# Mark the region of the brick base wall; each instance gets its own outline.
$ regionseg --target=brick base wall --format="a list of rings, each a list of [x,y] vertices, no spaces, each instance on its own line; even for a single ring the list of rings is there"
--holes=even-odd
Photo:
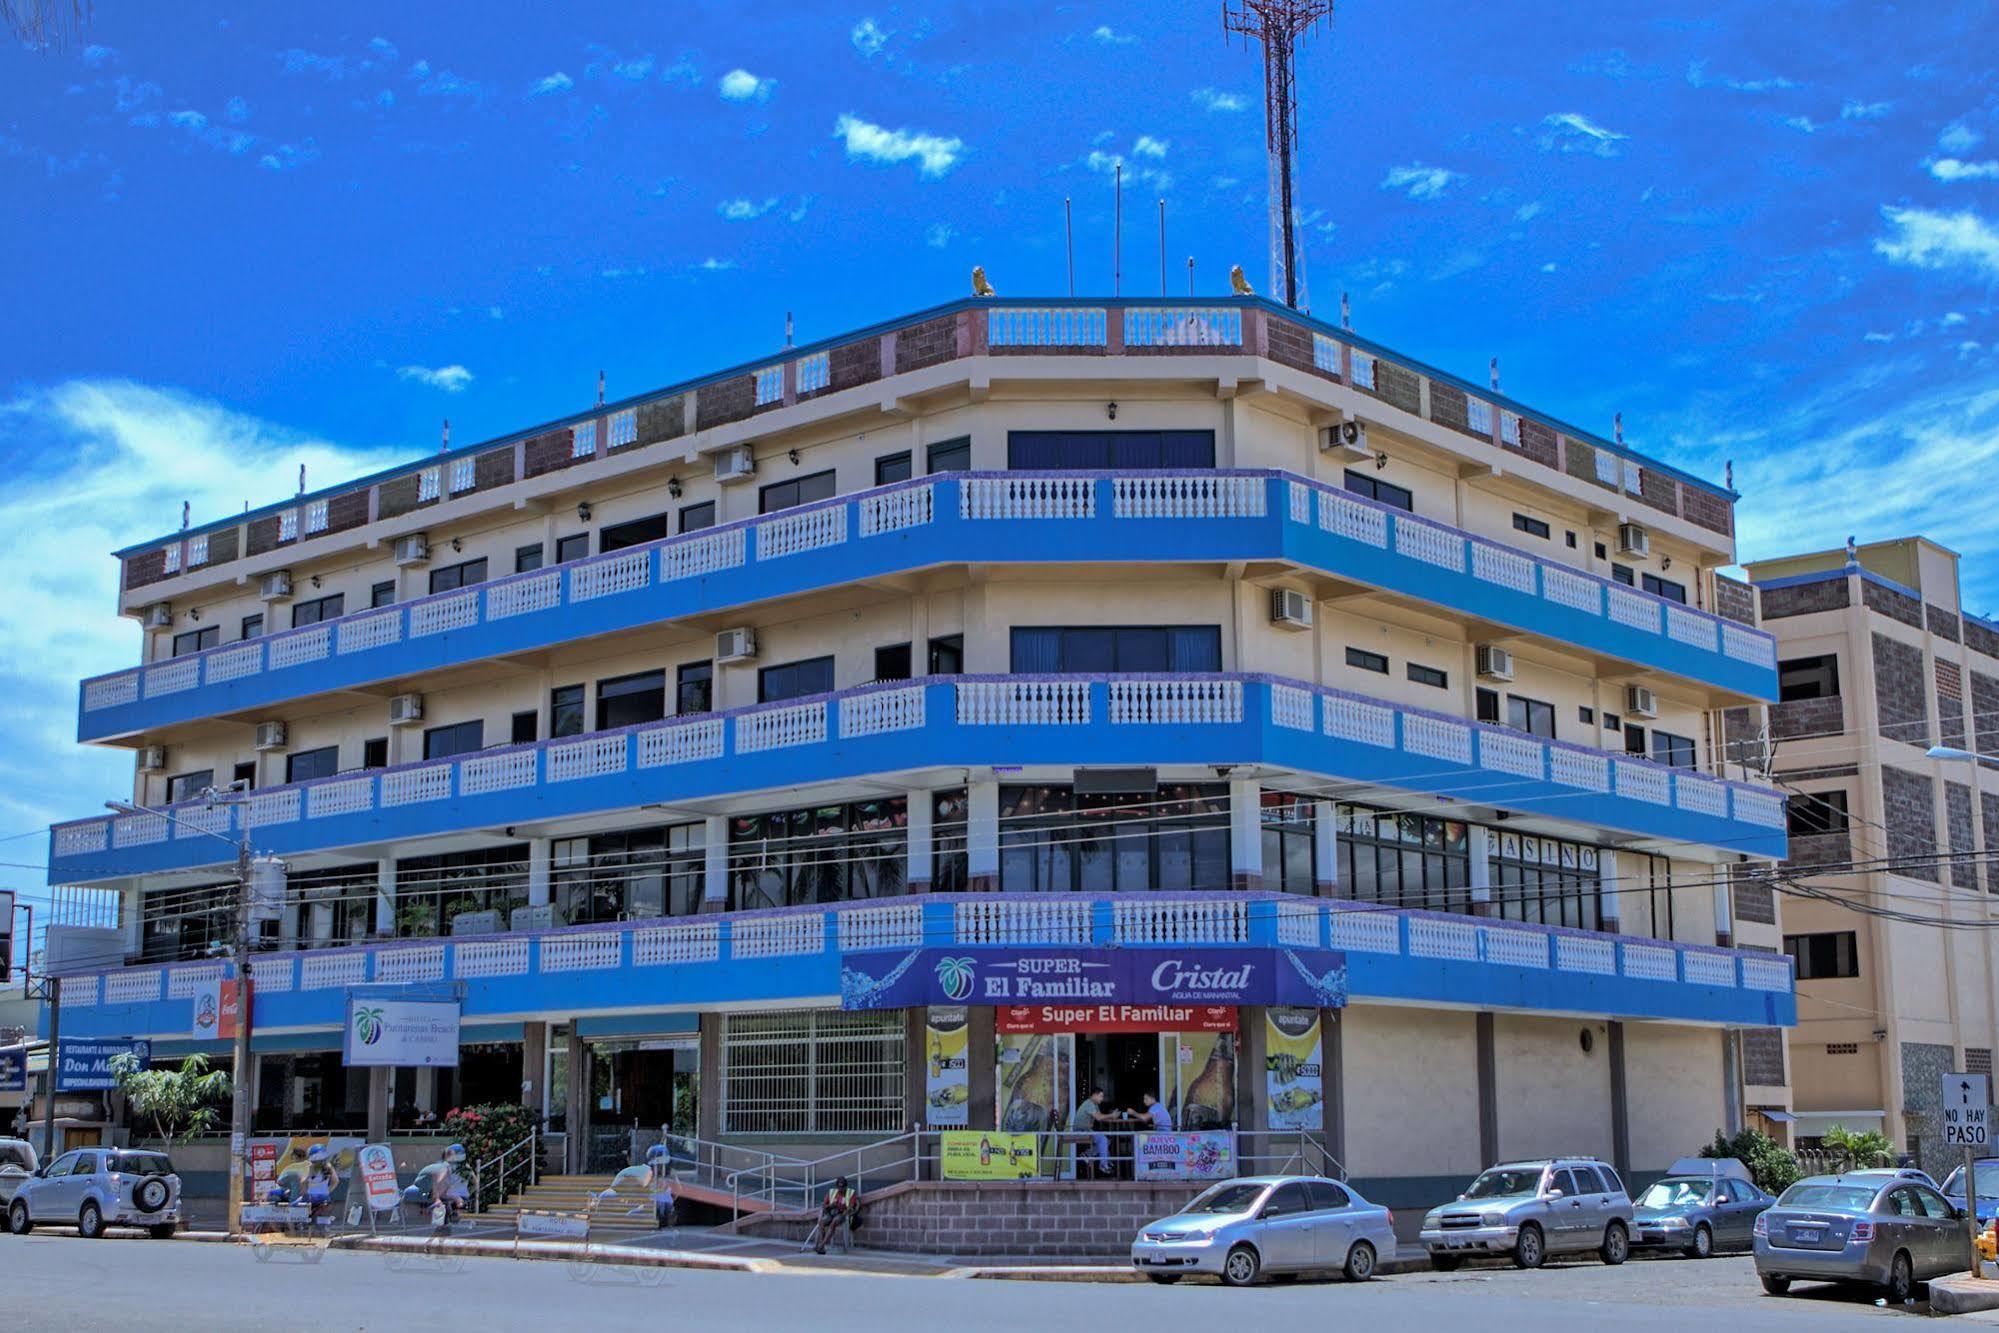
[[[864,1224],[855,1241],[870,1248],[961,1256],[1079,1256],[1127,1258],[1132,1237],[1143,1224],[1178,1211],[1203,1187],[1196,1184],[1168,1185],[1164,1183],[1028,1181],[1024,1182],[924,1182],[897,1185],[864,1196]],[[740,1228],[745,1235],[801,1241],[813,1225],[810,1216],[763,1216],[745,1219]]]

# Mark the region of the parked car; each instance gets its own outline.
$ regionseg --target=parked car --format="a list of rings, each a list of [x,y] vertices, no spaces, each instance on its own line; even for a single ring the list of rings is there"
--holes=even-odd
[[[1509,1254],[1518,1268],[1536,1268],[1550,1255],[1596,1251],[1606,1264],[1621,1264],[1629,1255],[1634,1212],[1622,1181],[1610,1166],[1591,1158],[1562,1158],[1497,1165],[1483,1172],[1455,1203],[1432,1210],[1423,1221],[1420,1237],[1436,1270],[1450,1272],[1469,1257]]]
[[[38,1156],[33,1146],[23,1139],[0,1138],[0,1209],[10,1202],[22,1183],[36,1172],[39,1165]]]
[[[75,1226],[84,1238],[99,1238],[110,1225],[140,1227],[158,1240],[172,1237],[180,1220],[180,1180],[167,1156],[161,1152],[110,1148],[84,1148],[66,1152],[22,1183],[8,1206],[9,1228],[16,1234],[26,1234],[37,1225]]]
[[[1264,1274],[1289,1275],[1318,1270],[1343,1272],[1349,1280],[1362,1281],[1372,1277],[1381,1254],[1393,1254],[1396,1244],[1391,1212],[1362,1198],[1350,1185],[1318,1177],[1273,1176],[1235,1179],[1218,1183],[1195,1198],[1179,1213],[1147,1224],[1132,1241],[1132,1265],[1156,1283],[1171,1284],[1188,1275],[1213,1275],[1229,1286],[1248,1286]]]
[[[1999,1211],[1999,1158],[1986,1158],[1975,1161],[1978,1190],[1976,1217],[1982,1223],[1989,1223]],[[1958,1167],[1949,1174],[1939,1190],[1960,1211],[1967,1210],[1965,1171],[1963,1167]]]
[[[1636,1249],[1676,1250],[1695,1258],[1706,1258],[1721,1250],[1750,1249],[1754,1219],[1775,1201],[1751,1181],[1747,1168],[1738,1160],[1688,1158],[1674,1162],[1667,1175],[1646,1188],[1634,1202],[1631,1244]]]
[[[1883,1288],[1892,1303],[1912,1299],[1916,1283],[1964,1268],[1965,1251],[1962,1215],[1941,1193],[1921,1183],[1866,1171],[1855,1175],[1810,1177],[1793,1185],[1755,1221],[1754,1262],[1766,1293],[1784,1295],[1795,1279],[1862,1282]]]
[[[1878,1168],[1865,1168],[1842,1173],[1847,1179],[1880,1180],[1892,1179],[1916,1182],[1941,1192],[1936,1180],[1927,1172],[1915,1167],[1882,1167]]]

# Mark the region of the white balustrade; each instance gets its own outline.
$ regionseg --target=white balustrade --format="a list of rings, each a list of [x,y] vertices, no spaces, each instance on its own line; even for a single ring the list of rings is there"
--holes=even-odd
[[[205,660],[204,679],[207,684],[220,684],[260,673],[263,663],[264,643],[252,642],[217,650],[208,654]]]
[[[1734,819],[1772,829],[1786,827],[1785,801],[1775,793],[1736,785],[1730,787]]]
[[[138,697],[140,674],[136,669],[86,682],[83,692],[83,709],[87,712],[125,705],[136,701]]]
[[[416,638],[468,628],[478,623],[481,592],[477,588],[433,598],[413,604],[409,609],[411,638]]]
[[[651,728],[637,732],[637,765],[640,769],[675,765],[721,757],[724,747],[724,722],[718,718],[706,718],[696,721]]]
[[[1087,725],[1091,720],[1090,688],[1088,681],[958,681],[954,685],[957,724],[964,725]]]
[[[1615,941],[1605,936],[1590,936],[1564,933],[1555,935],[1556,968],[1561,971],[1613,976],[1617,973]]]
[[[1263,478],[1251,476],[1151,474],[1113,478],[1113,515],[1118,518],[1227,518],[1262,517],[1266,512],[1266,486]]]
[[[1769,634],[1724,621],[1720,626],[1723,653],[1728,657],[1758,666],[1775,667],[1775,641]]]
[[[825,948],[824,915],[818,911],[767,916],[738,918],[731,923],[731,957],[737,959],[806,956],[823,953]]]
[[[1493,544],[1474,539],[1470,543],[1473,576],[1478,579],[1531,596],[1536,592],[1535,562],[1526,556]]]
[[[59,979],[60,1001],[63,1008],[70,1009],[96,1006],[99,1002],[100,990],[100,979],[97,974],[65,976]]]
[[[444,972],[444,944],[384,949],[375,955],[375,980],[382,984],[406,984],[441,980]]]
[[[105,976],[102,993],[104,1003],[108,1005],[150,1003],[160,1000],[164,977],[160,968],[125,969]]]
[[[311,819],[355,813],[373,808],[374,779],[371,775],[353,778],[332,780],[316,783],[306,789],[306,817]]]
[[[1437,759],[1458,765],[1469,765],[1472,760],[1471,727],[1466,724],[1412,711],[1402,715],[1402,748],[1409,753]]]
[[[307,629],[273,638],[269,643],[269,667],[274,670],[324,660],[328,657],[331,637],[330,626],[319,625]]]
[[[1661,613],[1659,604],[1650,598],[1613,583],[1605,588],[1609,620],[1646,633],[1656,634],[1660,633]]]
[[[836,503],[765,518],[756,525],[756,556],[759,561],[781,558],[844,543],[847,539],[846,508],[844,504]]]
[[[1239,680],[1113,680],[1108,683],[1108,711],[1111,724],[1149,724],[1199,725],[1241,722],[1243,715],[1242,684]]]
[[[1412,915],[1408,922],[1409,951],[1412,957],[1440,958],[1464,961],[1477,961],[1479,957],[1478,928],[1470,919],[1458,920]]]
[[[620,732],[547,747],[547,780],[550,784],[627,772],[629,758],[628,736]]]
[[[528,971],[529,957],[529,942],[524,936],[503,939],[473,940],[455,943],[453,947],[453,976],[460,979],[471,979],[525,975]]]
[[[925,724],[925,689],[921,685],[903,688],[879,690],[843,697],[839,700],[839,734],[843,739],[884,734],[922,728]]]
[[[1549,777],[1554,782],[1566,786],[1599,792],[1609,791],[1609,760],[1605,754],[1564,745],[1549,746]]]
[[[664,926],[643,928],[633,932],[633,964],[641,967],[688,963],[713,963],[720,959],[720,920],[707,920]]]
[[[101,819],[86,822],[56,826],[53,835],[53,850],[57,857],[68,857],[100,853],[106,850],[110,821]]]
[[[1314,730],[1313,707],[1313,695],[1310,691],[1294,686],[1273,683],[1269,688],[1271,705],[1271,720],[1274,725],[1295,730],[1310,731]]]
[[[1082,901],[1065,901],[1040,895],[1028,895],[1016,900],[973,899],[954,904],[954,935],[957,945],[1087,945],[1092,942],[1090,903]]]
[[[1516,733],[1487,728],[1480,731],[1478,745],[1480,767],[1489,771],[1501,772],[1532,779],[1544,777],[1544,747],[1538,742]]]
[[[992,307],[987,310],[987,346],[995,347],[1104,347],[1107,340],[1106,311],[1102,308],[1056,307]]]
[[[859,534],[863,538],[930,524],[934,519],[934,484],[922,484],[865,496],[857,503]]]
[[[560,604],[562,570],[551,569],[488,587],[485,591],[486,604],[485,615],[490,622],[553,608]]]
[[[299,970],[299,988],[305,991],[343,988],[364,983],[367,979],[368,954],[361,950],[345,950],[336,952],[316,952],[307,954],[302,960]]]
[[[1451,571],[1464,573],[1466,563],[1464,538],[1450,529],[1404,516],[1397,516],[1394,524],[1396,553]]]
[[[577,602],[638,590],[650,584],[652,554],[650,548],[640,547],[570,567],[570,601]]]
[[[1679,979],[1676,960],[1678,951],[1668,946],[1645,944],[1627,941],[1622,944],[1624,977],[1673,983]]]
[[[391,609],[336,622],[336,655],[345,655],[377,648],[400,641],[402,633],[402,613],[400,609]]]
[[[470,796],[531,787],[537,784],[539,776],[538,752],[530,748],[519,748],[462,760],[459,765],[459,790],[461,795]]]
[[[1509,926],[1482,926],[1485,959],[1488,963],[1545,970],[1550,966],[1549,935],[1544,932]]]
[[[1309,524],[1311,520],[1311,488],[1300,482],[1290,480],[1286,485],[1290,521],[1301,524]]]
[[[291,955],[253,959],[249,965],[254,994],[259,995],[289,993],[294,989],[296,978],[296,961]]]
[[[1246,902],[1238,897],[1218,895],[1196,899],[1117,896],[1112,905],[1113,943],[1121,945],[1171,944],[1238,944],[1248,942],[1248,914]]]
[[[119,849],[161,843],[168,839],[171,827],[166,815],[148,812],[139,814],[120,816],[113,821],[113,845]]]
[[[200,658],[189,656],[175,659],[147,668],[144,674],[144,690],[147,698],[161,697],[194,688],[200,683]]]
[[[1741,984],[1744,988],[1772,992],[1789,993],[1795,988],[1788,960],[1776,957],[1756,957],[1744,955],[1740,957]]]
[[[1329,920],[1329,936],[1331,947],[1337,950],[1395,955],[1401,954],[1399,914],[1385,909],[1368,909],[1356,910],[1336,909],[1331,912]]]
[[[960,518],[975,520],[996,519],[1088,519],[1096,517],[1096,482],[1089,477],[1024,476],[959,478]]]
[[[189,999],[215,982],[223,978],[226,970],[220,962],[176,967],[169,970],[166,989],[167,999]]]
[[[1128,307],[1123,310],[1124,340],[1127,347],[1165,346],[1240,347],[1242,340],[1241,310],[1229,307]]]
[[[1319,527],[1328,533],[1384,550],[1388,547],[1388,523],[1385,511],[1332,490],[1317,491]]]
[[[556,934],[542,937],[539,948],[540,956],[539,970],[542,974],[615,969],[622,963],[622,933],[614,930]]]
[[[1342,695],[1324,695],[1321,701],[1323,728],[1326,735],[1390,750],[1396,747],[1395,709],[1368,703]]]
[[[381,775],[380,803],[384,809],[444,799],[451,795],[451,765],[438,764],[420,768],[395,770]]]
[[[1674,784],[1677,807],[1682,810],[1711,816],[1717,818],[1726,818],[1728,811],[1727,789],[1722,783],[1681,771],[1675,777]]]
[[[921,902],[909,901],[877,906],[844,909],[837,913],[838,940],[841,951],[921,947],[924,942]]]
[[[290,787],[252,793],[244,807],[246,828],[259,828],[297,822],[301,818],[303,788]]]
[[[738,526],[702,536],[681,539],[660,548],[662,582],[669,582],[742,566],[746,559],[745,527]]]
[[[1737,985],[1735,956],[1725,953],[1690,949],[1682,952],[1684,978],[1687,984],[1734,989]]]
[[[735,749],[738,754],[754,753],[823,742],[827,735],[827,703],[822,700],[811,703],[764,708],[738,715],[735,719]]]
[[[180,807],[174,813],[174,837],[179,838],[197,838],[209,834],[224,834],[229,830],[232,804],[219,802],[214,804],[191,804]]]
[[[1601,615],[1602,585],[1587,577],[1552,564],[1542,566],[1542,592],[1545,599],[1555,604],[1592,615]]]
[[[1620,759],[1613,761],[1616,795],[1660,806],[1670,806],[1670,783],[1667,771],[1639,762]]]
[[[1320,943],[1320,923],[1324,913],[1319,904],[1286,897],[1276,903],[1276,932],[1279,945],[1317,948]]]
[[[1697,612],[1675,605],[1667,605],[1664,609],[1667,635],[1675,641],[1709,652],[1719,652],[1719,629],[1716,621]]]

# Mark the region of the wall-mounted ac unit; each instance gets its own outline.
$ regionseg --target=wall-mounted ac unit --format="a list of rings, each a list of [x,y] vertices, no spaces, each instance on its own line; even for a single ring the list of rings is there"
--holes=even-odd
[[[431,558],[426,533],[412,533],[397,539],[394,548],[394,563],[398,566],[407,566],[425,563]]]
[[[715,658],[719,664],[754,659],[757,654],[757,644],[754,629],[739,627],[718,632],[715,639]]]
[[[1270,620],[1274,625],[1299,630],[1310,629],[1313,623],[1313,600],[1308,594],[1294,590],[1274,587],[1270,592]]]
[[[1514,660],[1510,651],[1494,645],[1477,645],[1476,650],[1476,672],[1479,677],[1501,681],[1512,681],[1514,677]]]
[[[156,772],[164,770],[166,766],[166,747],[157,745],[144,747],[138,751],[137,768],[142,772]]]
[[[1367,428],[1364,421],[1350,417],[1340,423],[1323,427],[1319,430],[1319,447],[1325,452],[1338,451],[1358,457],[1371,457],[1372,453],[1368,441]]]
[[[278,570],[265,574],[260,580],[259,595],[262,600],[272,601],[290,598],[292,594],[292,578],[289,570]]]
[[[422,722],[424,715],[424,702],[423,695],[419,693],[407,693],[392,697],[390,703],[389,718],[391,725],[406,725]]]
[[[719,451],[713,457],[713,475],[717,482],[728,483],[746,480],[755,476],[755,461],[750,445],[737,445]]]
[[[1642,558],[1649,555],[1649,533],[1640,525],[1633,523],[1623,523],[1618,528],[1618,548],[1620,554]]]
[[[172,626],[173,616],[171,605],[163,602],[147,606],[142,613],[142,622],[147,629],[164,629]]]
[[[286,747],[288,735],[287,724],[282,721],[270,721],[256,724],[255,748],[261,751],[277,750]]]
[[[1657,700],[1653,689],[1636,685],[1628,685],[1625,691],[1625,712],[1630,715],[1651,719],[1657,718]]]

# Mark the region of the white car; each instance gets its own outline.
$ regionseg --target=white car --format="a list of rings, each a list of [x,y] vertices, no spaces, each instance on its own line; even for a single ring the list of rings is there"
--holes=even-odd
[[[37,1171],[39,1163],[38,1156],[33,1146],[23,1139],[0,1138],[0,1210],[9,1203],[21,1185]]]
[[[109,1148],[84,1148],[68,1151],[20,1185],[8,1207],[8,1223],[14,1234],[26,1234],[37,1225],[75,1226],[83,1238],[100,1238],[109,1226],[139,1227],[158,1240],[172,1237],[179,1223],[181,1182],[164,1152]]]
[[[1189,1275],[1216,1275],[1226,1286],[1248,1286],[1265,1274],[1294,1275],[1308,1271],[1338,1271],[1354,1282],[1372,1278],[1381,1255],[1394,1256],[1396,1241],[1391,1212],[1362,1198],[1349,1185],[1321,1177],[1248,1177],[1218,1183],[1191,1201],[1181,1213],[1146,1224],[1131,1245],[1132,1266],[1155,1283],[1172,1284]]]

